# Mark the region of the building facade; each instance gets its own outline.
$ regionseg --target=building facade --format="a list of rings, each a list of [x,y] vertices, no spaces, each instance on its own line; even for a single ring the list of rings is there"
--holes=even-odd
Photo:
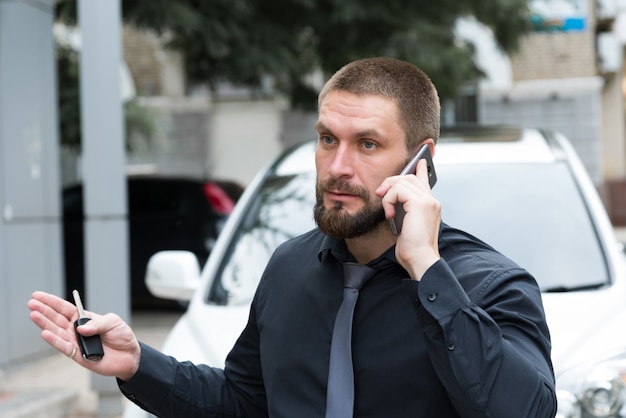
[[[624,6],[615,0],[569,0],[533,0],[531,4],[536,29],[522,39],[519,51],[510,56],[510,86],[485,87],[478,93],[479,121],[485,123],[507,123],[559,130],[571,140],[600,191],[613,222],[620,225],[626,224],[626,138],[624,122],[623,61],[623,46],[626,39],[621,39],[617,29],[620,14],[624,13]]]

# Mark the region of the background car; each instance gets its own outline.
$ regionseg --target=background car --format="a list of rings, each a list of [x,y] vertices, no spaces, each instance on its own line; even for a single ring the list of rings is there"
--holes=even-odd
[[[154,297],[147,289],[144,281],[147,262],[154,253],[163,250],[186,250],[192,252],[199,263],[205,263],[226,220],[244,189],[232,181],[206,181],[193,178],[149,176],[127,176],[127,186],[130,282],[132,308],[177,307],[187,305]],[[85,295],[84,232],[83,188],[81,183],[64,188],[63,193],[63,230],[66,297],[70,301],[72,289],[77,289]]]
[[[443,220],[484,240],[532,272],[540,286],[553,344],[552,356],[557,384],[560,418],[625,417],[626,377],[626,260],[595,188],[571,145],[562,135],[554,132],[508,127],[481,127],[443,131],[433,160],[439,180],[432,191],[441,203]],[[246,323],[250,303],[265,264],[276,246],[314,227],[312,215],[315,182],[314,155],[315,143],[311,142],[287,152],[264,170],[242,196],[201,273],[193,258],[181,252],[162,252],[151,258],[146,279],[151,290],[164,297],[184,290],[193,297],[189,308],[171,331],[161,350],[178,358],[221,367],[227,354]],[[147,416],[132,404],[126,411],[125,418]]]

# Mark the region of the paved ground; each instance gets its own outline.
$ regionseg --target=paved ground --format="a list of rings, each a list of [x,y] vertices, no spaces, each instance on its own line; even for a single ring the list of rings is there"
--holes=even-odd
[[[98,400],[96,394],[91,389],[91,373],[70,361],[63,354],[55,354],[47,358],[34,362],[26,367],[3,377],[0,389],[0,417],[5,418],[89,418],[98,416]],[[160,347],[169,331],[181,314],[177,312],[160,312],[134,312],[132,317],[133,327],[139,339],[155,347]],[[118,418],[122,415],[108,415],[113,418]],[[120,395],[120,402],[125,403],[125,399]]]

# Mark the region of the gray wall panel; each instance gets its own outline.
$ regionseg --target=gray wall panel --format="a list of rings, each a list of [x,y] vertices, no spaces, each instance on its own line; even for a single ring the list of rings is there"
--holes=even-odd
[[[18,367],[20,363],[53,351],[39,337],[39,330],[30,322],[25,304],[33,290],[39,289],[61,294],[62,285],[59,165],[56,88],[52,28],[53,19],[52,0],[9,1],[0,0],[0,285],[2,290],[0,302],[0,368]]]

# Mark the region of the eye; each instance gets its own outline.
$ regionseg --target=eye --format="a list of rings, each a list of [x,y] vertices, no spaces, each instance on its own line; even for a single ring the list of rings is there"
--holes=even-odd
[[[367,150],[372,150],[376,148],[376,144],[374,142],[367,140],[366,140],[362,142],[362,146]]]
[[[335,141],[333,137],[326,135],[321,135],[320,138],[320,142],[325,143],[323,144],[329,145],[333,144]]]

